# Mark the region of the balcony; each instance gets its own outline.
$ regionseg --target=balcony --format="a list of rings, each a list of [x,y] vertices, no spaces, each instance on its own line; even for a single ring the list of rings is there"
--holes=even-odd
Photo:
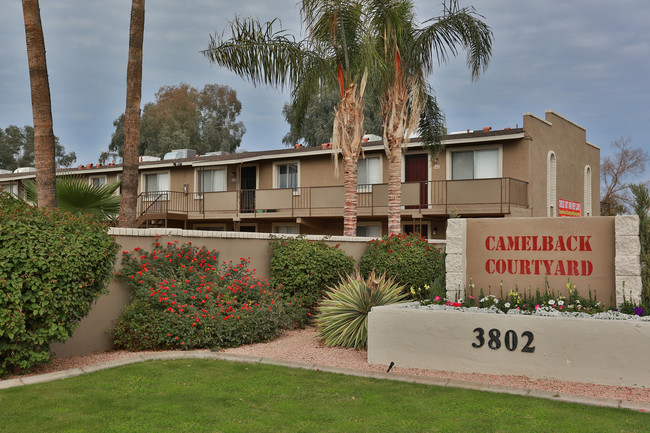
[[[278,189],[265,189],[196,193],[187,193],[175,191],[142,192],[138,198],[138,212],[140,225],[147,220],[165,220],[165,226],[170,219],[184,221],[191,220],[248,218],[263,219],[313,217],[342,217],[344,204],[344,186],[319,186]],[[512,208],[528,208],[528,183],[513,178],[496,178],[492,179],[419,182],[402,183],[402,215],[424,216],[447,215],[451,212],[469,216],[474,215],[500,216],[511,213]],[[359,216],[386,216],[388,212],[388,184],[373,184],[369,185],[358,185],[358,207],[357,212]]]

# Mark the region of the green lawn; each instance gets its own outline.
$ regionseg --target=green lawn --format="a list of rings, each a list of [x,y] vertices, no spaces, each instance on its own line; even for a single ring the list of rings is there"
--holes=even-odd
[[[177,360],[140,363],[49,383],[0,390],[0,432],[130,432],[446,432],[650,432],[650,416],[639,412],[563,403],[533,398],[354,377],[267,365],[205,360]]]

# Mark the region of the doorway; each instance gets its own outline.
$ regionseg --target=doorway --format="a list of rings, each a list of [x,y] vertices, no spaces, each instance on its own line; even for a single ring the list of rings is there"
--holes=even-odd
[[[240,184],[241,191],[240,204],[240,211],[244,213],[250,213],[255,211],[255,193],[257,186],[257,166],[245,166],[240,169],[241,186]]]
[[[428,208],[428,154],[411,154],[409,155],[405,155],[405,182],[420,182],[420,205],[405,206],[406,209]]]

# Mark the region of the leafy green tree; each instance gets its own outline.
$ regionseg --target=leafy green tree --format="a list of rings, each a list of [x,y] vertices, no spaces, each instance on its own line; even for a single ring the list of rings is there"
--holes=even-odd
[[[217,84],[207,84],[201,91],[185,83],[174,86],[162,86],[155,95],[155,101],[144,105],[140,127],[140,155],[162,156],[173,149],[190,148],[200,153],[219,151],[233,152],[240,146],[242,137],[246,131],[244,124],[237,120],[242,107],[235,91],[230,87]],[[115,129],[108,150],[100,155],[99,162],[104,163],[112,156],[122,156],[124,141],[124,113],[113,122]]]
[[[0,168],[10,170],[14,170],[19,167],[25,167],[34,166],[34,127],[26,125],[21,128],[15,125],[9,125],[5,130],[0,129]],[[59,139],[55,136],[55,158],[57,167],[71,167],[76,161],[76,156],[75,152],[66,153],[65,148],[59,143]]]
[[[228,68],[254,84],[263,84],[280,87],[289,86],[292,91],[292,106],[296,119],[301,123],[311,100],[317,95],[338,91],[339,101],[335,110],[332,134],[333,152],[338,156],[340,152],[343,160],[345,197],[344,218],[344,235],[351,236],[356,235],[357,205],[357,163],[361,148],[364,120],[363,110],[365,89],[369,71],[373,70],[373,54],[362,21],[362,2],[347,0],[304,0],[299,4],[307,37],[302,40],[297,40],[285,31],[274,29],[275,20],[263,24],[256,20],[236,18],[230,25],[230,38],[226,39],[221,35],[211,36],[209,47],[203,53],[212,62]],[[338,173],[338,158],[335,159],[335,169]]]
[[[486,69],[491,56],[492,30],[481,19],[473,7],[460,8],[456,0],[444,1],[442,16],[426,20],[424,27],[417,27],[413,2],[409,0],[369,0],[367,4],[366,11],[378,55],[382,57],[381,76],[378,80],[385,150],[389,158],[389,213],[388,218],[389,234],[396,234],[400,232],[401,199],[402,149],[413,132],[419,129],[426,144],[436,150],[440,148],[444,120],[426,80],[436,66],[457,55],[459,46],[467,50],[467,64],[475,78]]]
[[[282,142],[289,147],[301,142],[307,146],[319,146],[324,143],[332,142],[332,135],[336,105],[339,101],[339,95],[335,91],[330,93],[317,95],[310,101],[304,114],[304,119],[299,119],[291,103],[285,103],[283,109],[283,115],[290,127],[289,132],[283,137]],[[381,135],[382,127],[378,98],[366,97],[364,107],[364,127],[365,133]]]
[[[646,308],[650,308],[650,194],[647,186],[638,184],[631,184],[629,187],[634,197],[633,207],[635,212],[639,217],[639,225],[641,249],[640,254],[642,286],[642,303]]]

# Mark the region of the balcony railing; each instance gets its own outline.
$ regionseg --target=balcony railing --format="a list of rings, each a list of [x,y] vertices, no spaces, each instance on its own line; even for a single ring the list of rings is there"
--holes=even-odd
[[[265,218],[276,217],[342,216],[344,206],[344,186],[320,186],[277,189],[264,189],[195,193],[187,193],[175,191],[142,192],[138,199],[138,213],[140,217],[164,218],[175,215],[188,219],[243,217]],[[528,182],[510,178],[487,179],[420,182],[402,183],[401,201],[404,213],[415,213],[435,215],[445,215],[451,212],[469,215],[497,215],[511,213],[511,207],[528,208]],[[383,184],[358,185],[358,215],[386,215],[388,211],[388,184]]]

